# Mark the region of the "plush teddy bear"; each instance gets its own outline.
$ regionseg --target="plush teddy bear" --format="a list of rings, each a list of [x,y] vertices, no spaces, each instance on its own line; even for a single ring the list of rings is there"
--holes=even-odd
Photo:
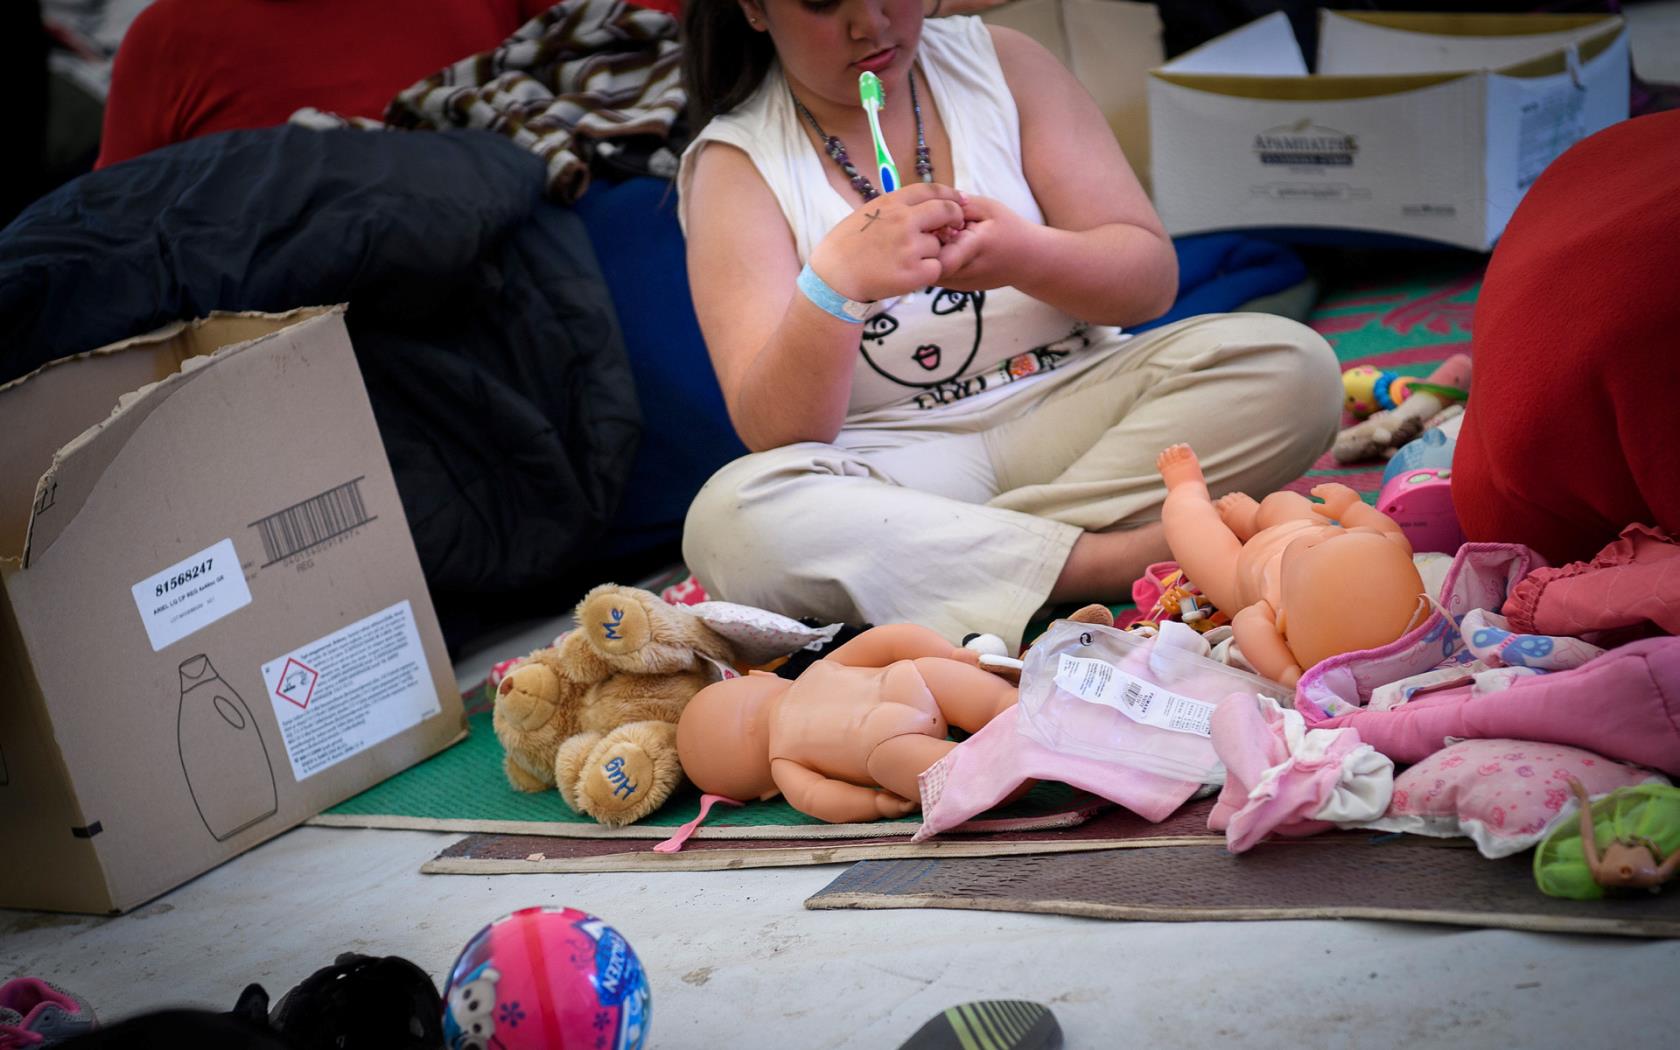
[[[732,672],[738,655],[736,646],[687,608],[668,604],[645,590],[605,584],[587,593],[576,611],[577,626],[553,647],[537,651],[503,678],[497,689],[493,713],[494,731],[506,751],[505,772],[515,790],[534,792],[557,786],[567,806],[612,827],[633,822],[661,807],[682,779],[676,746],[676,723],[685,705],[701,688]]]

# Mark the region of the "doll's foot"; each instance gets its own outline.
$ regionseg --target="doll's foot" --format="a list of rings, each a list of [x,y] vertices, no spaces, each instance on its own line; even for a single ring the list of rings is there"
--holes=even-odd
[[[1157,457],[1157,467],[1169,490],[1181,484],[1204,484],[1204,478],[1197,456],[1188,444],[1176,444],[1162,451]]]
[[[905,816],[920,808],[920,802],[906,799],[886,790],[881,790],[876,794],[875,802],[877,811],[883,818],[897,818]]]
[[[1225,525],[1241,540],[1245,542],[1258,531],[1257,517],[1260,511],[1260,503],[1244,492],[1231,492],[1214,501],[1215,507]]]
[[[619,727],[593,747],[581,764],[575,795],[579,810],[612,827],[640,819],[663,804],[682,778],[675,742],[675,725],[659,722],[641,722]]]
[[[560,697],[560,683],[556,674],[549,668],[540,663],[530,662],[513,669],[500,683],[494,703],[496,720],[514,732],[533,732],[548,724],[553,717]]]
[[[1067,617],[1068,621],[1086,624],[1095,624],[1111,628],[1114,624],[1114,617],[1111,609],[1105,605],[1094,603],[1082,607]]]
[[[1356,503],[1362,502],[1358,492],[1343,484],[1337,483],[1324,483],[1314,487],[1311,491],[1312,495],[1323,501],[1322,505],[1314,506],[1314,511],[1323,517],[1338,520]]]

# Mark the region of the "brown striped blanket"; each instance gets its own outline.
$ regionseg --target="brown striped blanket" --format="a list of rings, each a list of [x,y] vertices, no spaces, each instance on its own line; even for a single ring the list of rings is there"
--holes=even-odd
[[[307,108],[294,114],[290,122],[316,128],[424,129],[479,128],[502,134],[544,159],[551,198],[573,203],[588,186],[591,157],[604,141],[644,135],[666,137],[687,103],[681,83],[676,21],[670,15],[629,5],[621,0],[565,0],[525,24],[495,49],[471,55],[403,90],[387,107],[383,122],[346,117]]]

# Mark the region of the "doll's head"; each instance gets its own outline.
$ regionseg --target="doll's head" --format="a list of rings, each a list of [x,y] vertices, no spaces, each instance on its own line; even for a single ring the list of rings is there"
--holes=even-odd
[[[1279,625],[1287,645],[1304,669],[1332,656],[1387,645],[1404,635],[1428,611],[1424,585],[1405,545],[1374,531],[1359,529],[1305,537],[1290,544],[1282,555]]]
[[[792,683],[775,675],[756,671],[742,677],[719,682],[702,689],[687,704],[678,723],[677,745],[680,764],[690,781],[703,792],[743,801],[771,797],[779,792],[771,776],[769,750],[771,721],[778,703]]]

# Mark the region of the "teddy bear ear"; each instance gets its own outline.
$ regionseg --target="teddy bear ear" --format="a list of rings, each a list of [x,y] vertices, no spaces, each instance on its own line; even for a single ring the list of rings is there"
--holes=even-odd
[[[616,656],[634,652],[646,645],[652,633],[649,608],[659,602],[656,597],[633,588],[606,585],[592,590],[577,607],[576,614],[579,629],[595,648],[605,654]]]

